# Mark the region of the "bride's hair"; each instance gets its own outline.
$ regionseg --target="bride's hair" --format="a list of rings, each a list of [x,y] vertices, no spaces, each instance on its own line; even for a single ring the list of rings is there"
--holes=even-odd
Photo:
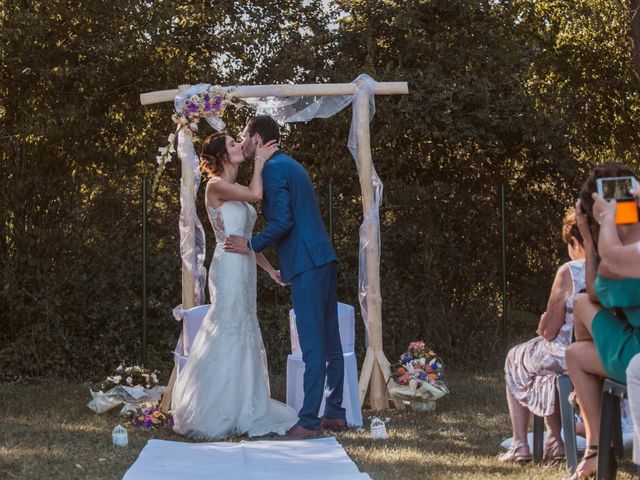
[[[207,137],[203,142],[201,149],[199,166],[202,173],[208,178],[221,175],[224,169],[223,160],[228,159],[227,149],[226,148],[226,138],[227,134],[223,132],[219,132]]]

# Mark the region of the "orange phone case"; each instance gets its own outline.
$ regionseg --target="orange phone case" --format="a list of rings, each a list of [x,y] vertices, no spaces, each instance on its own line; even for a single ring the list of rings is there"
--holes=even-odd
[[[635,201],[617,201],[616,206],[616,224],[627,224],[638,223],[638,207]]]

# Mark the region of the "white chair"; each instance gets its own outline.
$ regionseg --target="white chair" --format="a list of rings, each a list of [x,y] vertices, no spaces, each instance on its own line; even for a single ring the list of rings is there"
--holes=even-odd
[[[180,305],[174,309],[173,313],[175,320],[183,322],[183,331],[174,352],[174,360],[177,370],[177,376],[186,363],[191,348],[204,318],[209,310],[210,304],[206,304],[185,310]]]
[[[342,303],[338,303],[338,317],[341,340],[344,358],[344,373],[343,406],[346,410],[346,420],[349,425],[362,426],[362,415],[360,405],[358,382],[358,368],[354,351],[355,337],[355,311],[353,307]],[[288,355],[286,377],[286,403],[297,411],[301,409],[304,398],[303,377],[305,368],[298,339],[295,316],[293,309],[289,311],[290,317],[291,340],[292,354]],[[323,398],[319,413],[320,417],[324,413],[325,399]]]

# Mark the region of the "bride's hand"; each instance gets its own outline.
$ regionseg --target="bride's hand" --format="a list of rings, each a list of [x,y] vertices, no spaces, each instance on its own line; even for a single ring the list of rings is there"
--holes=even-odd
[[[276,140],[272,140],[264,144],[260,144],[256,150],[255,159],[258,162],[261,158],[264,163],[278,150],[278,144]]]

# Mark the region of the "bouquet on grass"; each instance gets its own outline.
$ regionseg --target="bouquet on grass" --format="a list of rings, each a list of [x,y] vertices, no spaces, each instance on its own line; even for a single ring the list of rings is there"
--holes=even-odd
[[[135,365],[128,365],[123,361],[115,370],[112,375],[107,376],[103,381],[95,383],[90,389],[92,400],[88,403],[88,407],[97,413],[102,413],[124,403],[121,413],[125,413],[145,402],[157,402],[167,387],[158,385],[158,372]]]
[[[147,430],[156,429],[165,426],[173,427],[173,419],[171,415],[167,415],[158,409],[155,402],[151,403],[143,403],[127,413],[129,415],[131,423],[134,427]]]
[[[436,400],[449,393],[444,380],[443,370],[444,366],[442,361],[433,350],[425,347],[424,341],[414,341],[409,344],[408,349],[401,357],[400,362],[392,366],[392,377],[396,385],[389,389],[391,395],[401,400],[410,402],[411,407],[416,411],[435,411]]]

